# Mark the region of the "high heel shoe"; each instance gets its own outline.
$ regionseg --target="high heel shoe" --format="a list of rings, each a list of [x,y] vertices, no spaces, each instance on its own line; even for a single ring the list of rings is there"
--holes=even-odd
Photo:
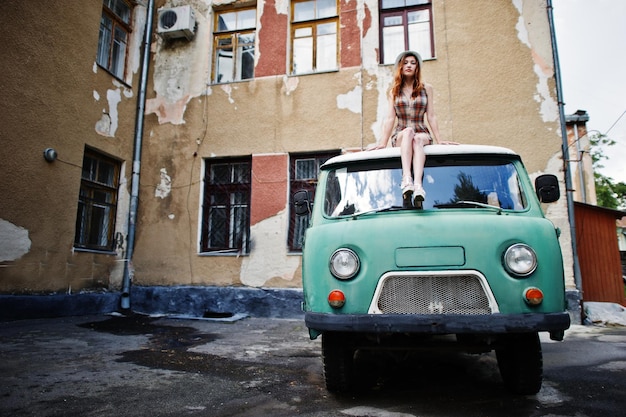
[[[413,205],[417,207],[419,205],[425,200],[425,196],[426,194],[424,189],[420,186],[414,189],[413,198]]]
[[[410,200],[414,190],[413,182],[411,177],[404,177],[401,184],[403,199],[411,201]]]

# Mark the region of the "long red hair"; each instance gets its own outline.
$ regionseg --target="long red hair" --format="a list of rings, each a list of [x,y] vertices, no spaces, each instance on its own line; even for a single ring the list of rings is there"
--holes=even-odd
[[[402,71],[404,61],[407,56],[411,56],[415,57],[417,64],[417,68],[415,76],[413,80],[413,86],[412,97],[415,98],[419,93],[424,86],[422,77],[421,66],[421,59],[410,52],[406,52],[398,59],[394,73],[394,79],[390,90],[394,98],[400,95],[402,86],[405,80],[403,79],[405,78]]]

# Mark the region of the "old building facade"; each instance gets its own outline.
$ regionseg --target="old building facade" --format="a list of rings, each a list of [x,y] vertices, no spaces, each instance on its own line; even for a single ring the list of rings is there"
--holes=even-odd
[[[104,289],[119,286],[129,205],[128,172],[132,158],[141,41],[146,19],[146,7],[125,5],[115,11],[98,1],[74,2],[73,7],[59,3],[44,7],[36,1],[10,1],[3,4],[1,39],[8,56],[0,64],[4,73],[0,130],[3,180],[1,184],[0,223],[0,292],[5,293],[73,292],[83,289]]]
[[[1,65],[5,75],[1,132],[4,176],[0,217],[0,293],[30,293],[122,288],[127,270],[135,286],[300,288],[301,242],[305,227],[290,211],[290,197],[296,188],[314,188],[318,165],[333,155],[361,150],[381,140],[381,128],[395,57],[404,48],[421,52],[425,79],[434,86],[436,111],[442,138],[454,142],[506,146],[521,154],[531,175],[549,172],[563,178],[562,140],[548,2],[531,0],[487,1],[323,0],[246,1],[174,0],[139,1],[93,0],[76,7],[50,6],[43,11],[32,1],[6,1],[2,37],[9,54]],[[568,209],[565,199],[545,208],[548,216],[560,229],[568,289],[575,287]],[[140,107],[142,39],[148,29],[154,31],[150,38],[145,107]],[[127,256],[129,228],[134,232],[132,257]],[[137,179],[137,210],[134,216],[132,182]],[[50,147],[57,152],[49,163],[41,153]],[[142,142],[140,155],[135,155],[138,134]]]

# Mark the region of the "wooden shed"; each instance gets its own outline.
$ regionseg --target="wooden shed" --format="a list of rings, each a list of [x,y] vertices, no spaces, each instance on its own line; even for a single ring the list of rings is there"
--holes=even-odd
[[[626,306],[620,254],[618,244],[616,220],[626,216],[626,212],[575,202],[575,212],[576,242],[581,274],[582,288],[582,301],[612,302]]]

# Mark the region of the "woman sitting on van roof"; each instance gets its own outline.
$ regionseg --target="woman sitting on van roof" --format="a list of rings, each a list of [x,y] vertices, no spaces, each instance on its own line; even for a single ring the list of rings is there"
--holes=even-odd
[[[420,204],[425,198],[425,192],[422,185],[422,181],[425,159],[425,155],[423,147],[434,143],[452,144],[456,142],[441,142],[438,125],[433,105],[434,95],[432,86],[422,81],[422,61],[420,55],[414,51],[405,51],[397,57],[395,66],[393,83],[388,94],[388,112],[383,124],[382,142],[370,149],[378,149],[385,148],[390,140],[392,146],[401,146],[402,176],[401,186],[404,200],[412,201],[414,205]],[[426,125],[424,115],[430,127],[430,132]],[[393,128],[396,118],[397,122],[395,129]],[[411,174],[411,166],[413,170],[413,178]]]

